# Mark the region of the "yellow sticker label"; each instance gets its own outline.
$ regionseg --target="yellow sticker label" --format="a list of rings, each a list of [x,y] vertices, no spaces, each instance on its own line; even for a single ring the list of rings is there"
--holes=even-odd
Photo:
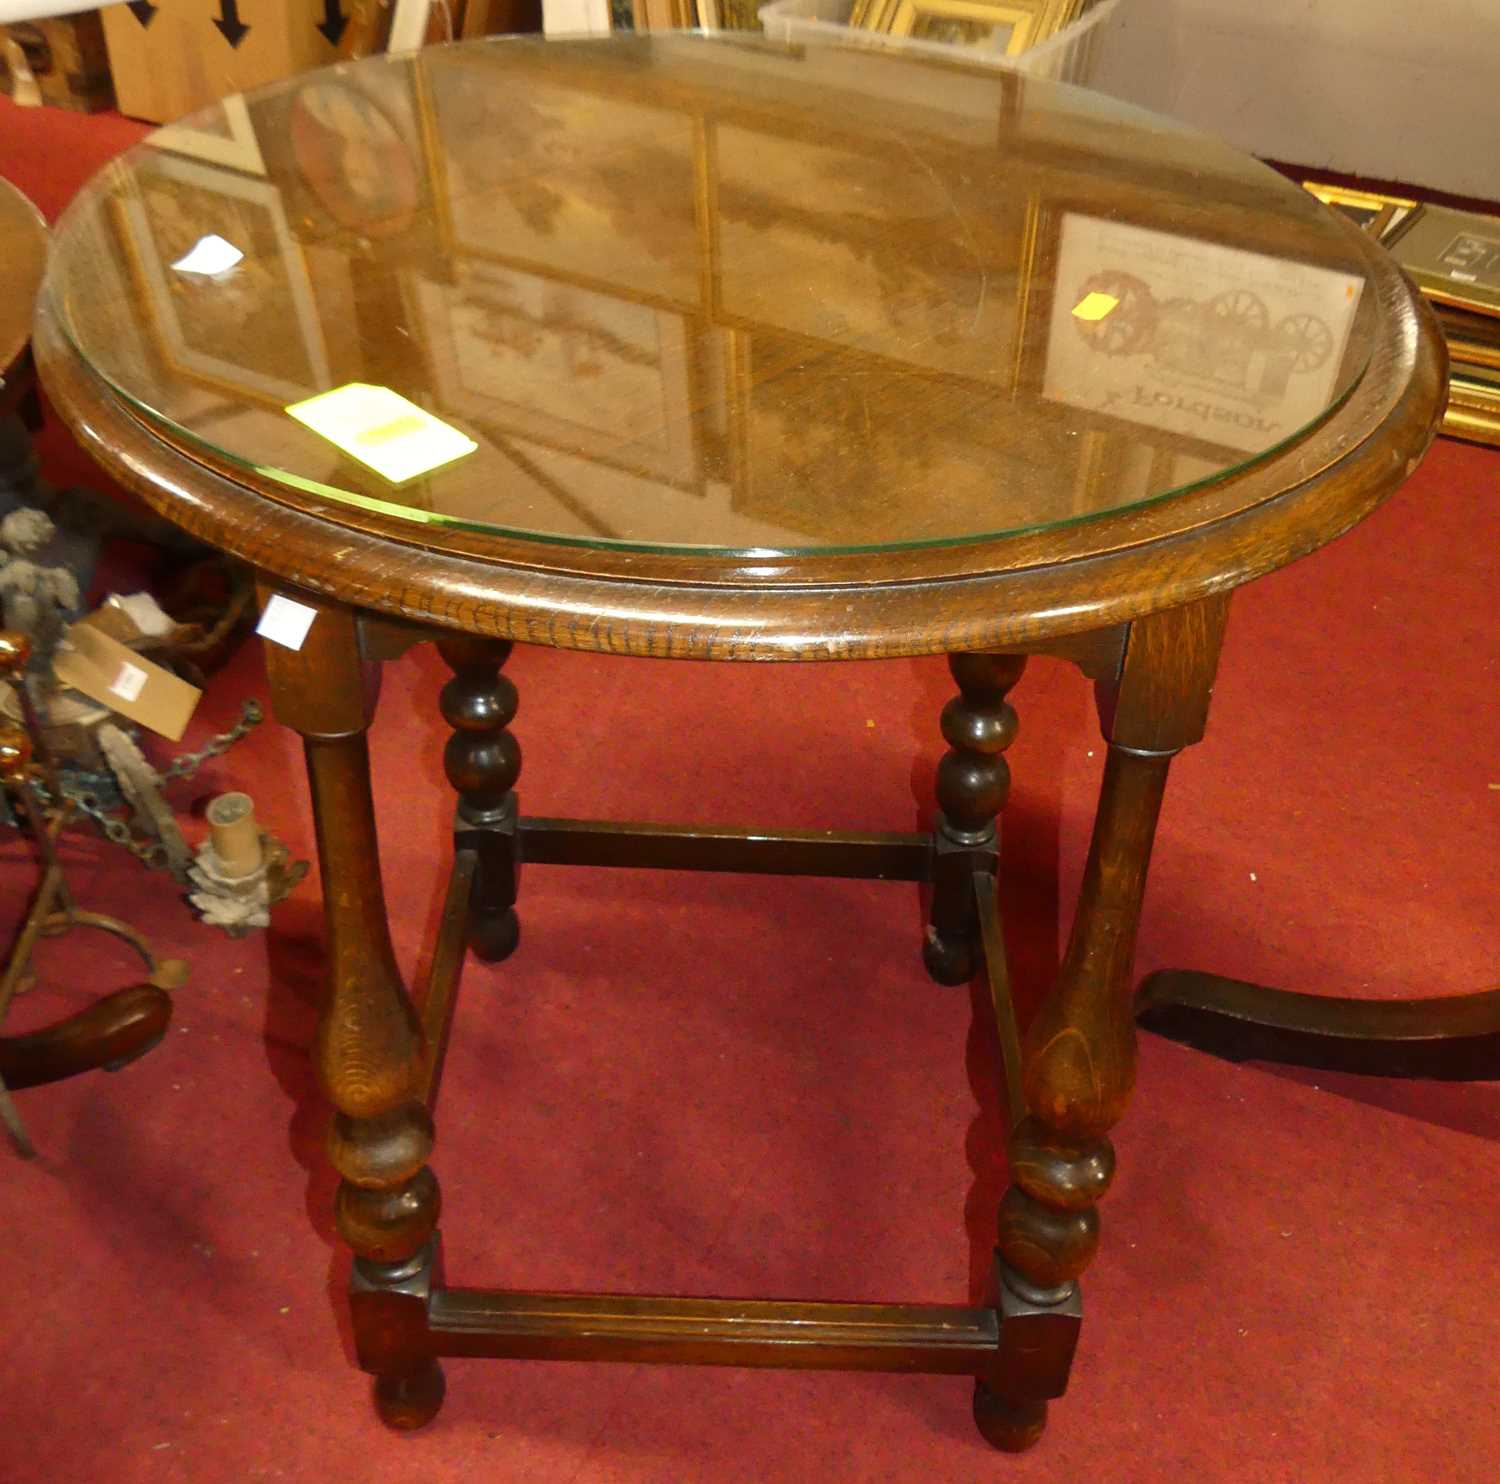
[[[478,446],[473,440],[389,388],[364,383],[351,383],[287,407],[287,414],[394,484],[422,475],[475,451]]]
[[[1117,307],[1120,301],[1115,296],[1099,291],[1090,291],[1072,310],[1073,316],[1086,321],[1097,321],[1102,319]]]

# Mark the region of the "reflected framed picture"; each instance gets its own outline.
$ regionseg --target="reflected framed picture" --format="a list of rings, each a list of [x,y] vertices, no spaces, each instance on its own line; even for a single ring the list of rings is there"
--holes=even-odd
[[[416,277],[410,285],[415,320],[421,324],[440,407],[463,417],[490,436],[509,434],[581,458],[685,489],[701,488],[702,474],[692,412],[688,326],[680,314],[485,261],[462,263],[452,285]]]
[[[421,54],[417,70],[430,121],[440,229],[450,251],[608,291],[617,290],[637,301],[690,310],[701,307],[707,220],[698,203],[705,184],[700,124],[692,113],[620,97],[618,93],[529,78],[508,99],[503,150],[495,146],[493,115],[495,91],[506,88],[511,48],[432,48]]]
[[[267,174],[258,137],[244,98],[234,95],[193,115],[191,124],[170,124],[156,130],[149,139],[153,147],[260,176]]]
[[[329,360],[306,261],[290,228],[279,188],[268,180],[163,153],[140,167],[130,194],[116,198],[117,220],[130,268],[149,304],[157,351],[171,368],[204,384],[264,400],[276,407],[308,397],[330,385]],[[191,254],[211,233],[239,255],[220,272],[195,271]]]
[[[424,182],[407,141],[416,135],[409,106],[400,112],[373,96],[371,90],[343,78],[319,76],[300,87],[288,107],[286,127],[299,180],[338,225],[367,236],[386,237],[405,231],[424,202]],[[409,102],[405,77],[395,68],[374,72],[375,81],[393,81],[400,96],[396,103]]]
[[[1067,211],[1061,220],[1056,253],[1056,289],[1047,321],[1043,398],[1240,453],[1259,452],[1300,430],[1323,411],[1347,379],[1344,357],[1363,298],[1364,279],[1356,275],[1133,224]]]
[[[1001,173],[967,172],[859,138],[806,141],[723,121],[715,127],[717,285],[720,321],[754,332],[775,329],[943,374],[1009,386],[1014,378],[1035,232],[1036,202]],[[888,227],[895,219],[909,224],[898,233]]]

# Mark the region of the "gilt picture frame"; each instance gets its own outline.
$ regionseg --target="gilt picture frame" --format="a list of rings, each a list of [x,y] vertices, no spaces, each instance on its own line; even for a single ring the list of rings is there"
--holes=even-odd
[[[1378,241],[1386,242],[1422,208],[1414,199],[1388,195],[1317,180],[1305,180],[1300,183],[1310,194],[1347,217]]]
[[[1418,219],[1391,245],[1391,254],[1416,283],[1426,297],[1438,303],[1490,317],[1500,316],[1500,218],[1429,205]]]
[[[888,11],[889,21],[881,26],[893,36],[1015,56],[1056,32],[1071,8],[1070,0],[895,0]]]

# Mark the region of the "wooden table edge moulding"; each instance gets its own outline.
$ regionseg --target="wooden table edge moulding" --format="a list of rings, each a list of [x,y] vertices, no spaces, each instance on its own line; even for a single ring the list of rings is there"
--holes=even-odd
[[[314,1053],[335,1113],[328,1149],[339,1174],[337,1228],[355,1254],[350,1291],[357,1353],[388,1425],[417,1428],[441,1407],[444,1357],[546,1358],[949,1373],[975,1378],[975,1420],[990,1443],[1017,1451],[1040,1437],[1049,1400],[1065,1390],[1082,1316],[1078,1280],[1098,1247],[1098,1205],[1114,1174],[1109,1132],[1126,1107],[1137,1065],[1130,993],[1133,950],[1154,831],[1171,757],[1202,738],[1231,591],[1342,534],[1406,480],[1437,431],[1446,379],[1441,336],[1411,287],[1377,247],[1359,244],[1379,320],[1373,359],[1346,400],[1294,443],[1204,487],[1081,522],[1041,542],[1026,533],[963,546],[766,558],[555,545],[417,525],[287,488],[149,426],[86,365],[44,305],[35,334],[38,362],[51,401],[97,461],[162,515],[261,571],[263,594],[283,593],[317,612],[301,650],[265,646],[276,714],[304,738],[317,828],[332,983]],[[874,878],[931,883],[933,898],[923,959],[940,984],[987,974],[1005,1064],[1011,1185],[1000,1206],[992,1288],[983,1305],[779,1301],[515,1292],[448,1286],[440,1260],[438,1183],[428,1163],[446,1039],[465,950],[494,962],[517,945],[516,872],[521,861]],[[520,817],[514,688],[500,670],[514,642],[634,656],[793,661],[947,654],[958,692],[943,711],[935,829],[929,834],[789,833]],[[1010,783],[1004,754],[1018,723],[1007,698],[1031,653],[1063,655],[1094,679],[1108,756],[1079,899],[1059,981],[1021,1040],[1011,1005],[996,903],[997,823]],[[446,773],[458,796],[451,877],[425,993],[409,997],[393,958],[379,868],[367,742],[382,662],[432,638],[454,673],[442,690]]]

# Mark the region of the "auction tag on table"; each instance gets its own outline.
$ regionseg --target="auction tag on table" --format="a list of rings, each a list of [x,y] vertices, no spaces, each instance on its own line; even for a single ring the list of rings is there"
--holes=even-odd
[[[478,443],[389,388],[361,383],[351,383],[287,407],[287,414],[395,484],[416,477],[475,451]]]
[[[84,619],[70,626],[53,659],[53,674],[62,684],[174,741],[181,738],[201,696],[200,690],[135,652]]]
[[[273,594],[268,600],[255,629],[258,635],[293,651],[300,651],[318,611],[309,605],[297,602],[280,594]]]

